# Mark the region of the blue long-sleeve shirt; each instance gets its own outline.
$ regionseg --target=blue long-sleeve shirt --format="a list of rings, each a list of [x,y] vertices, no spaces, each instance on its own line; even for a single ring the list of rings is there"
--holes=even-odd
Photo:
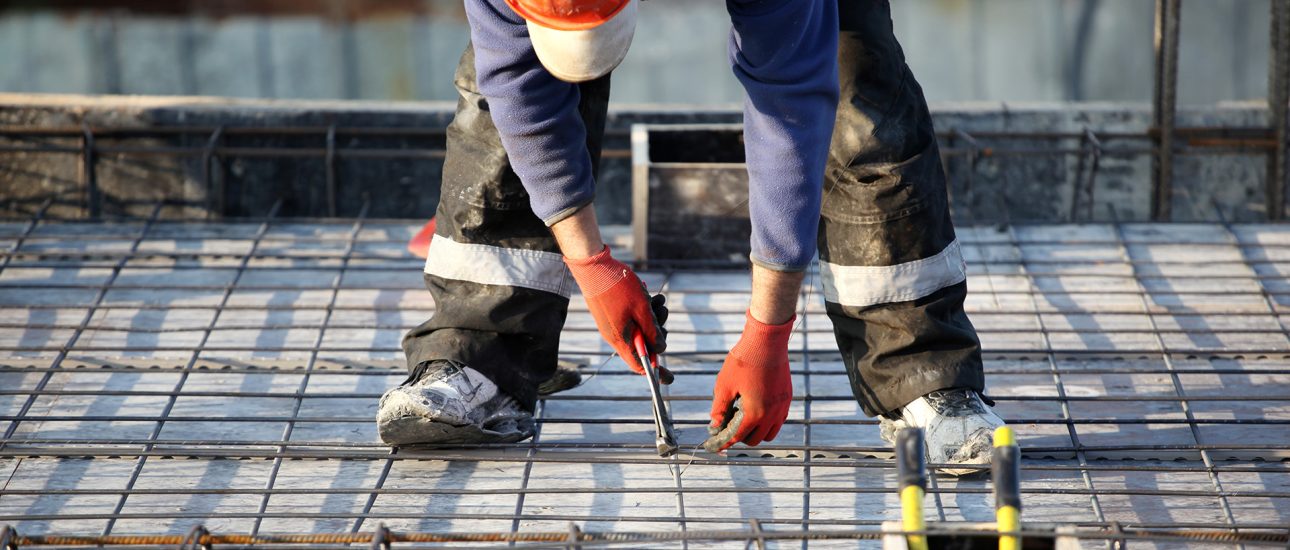
[[[819,218],[823,175],[838,99],[837,48],[837,3],[833,0],[726,0],[732,23],[728,50],[735,74],[746,90],[744,114],[753,261],[768,268],[789,271],[805,269],[814,254]],[[490,111],[513,168],[529,194],[533,211],[550,226],[594,200],[591,160],[586,149],[586,130],[577,112],[579,87],[556,79],[543,68],[532,48],[524,20],[500,0],[466,0],[479,89],[488,101]]]

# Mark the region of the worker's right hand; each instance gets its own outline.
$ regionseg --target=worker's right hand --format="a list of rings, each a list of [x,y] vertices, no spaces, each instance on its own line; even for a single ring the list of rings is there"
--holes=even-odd
[[[723,450],[738,442],[753,446],[775,438],[787,417],[792,398],[792,386],[787,348],[795,317],[782,325],[769,325],[759,322],[748,312],[745,327],[740,339],[728,355],[716,380],[709,432],[712,436],[704,446],[714,453]],[[736,415],[736,398],[741,415]]]
[[[607,245],[601,252],[588,258],[576,259],[566,257],[565,261],[580,288],[601,335],[635,372],[643,374],[644,370],[636,356],[632,342],[636,332],[641,334],[651,356],[649,360],[653,363],[657,354],[665,350],[665,333],[660,326],[667,314],[661,296],[651,299],[644,285],[630,267],[614,259]],[[673,381],[673,375],[663,367],[658,367],[659,380],[665,384]]]

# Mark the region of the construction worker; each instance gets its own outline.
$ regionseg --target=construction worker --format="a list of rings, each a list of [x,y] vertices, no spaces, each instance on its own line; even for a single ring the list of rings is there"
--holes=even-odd
[[[727,356],[715,384],[710,430],[723,448],[739,442],[752,446],[775,438],[787,416],[792,396],[788,346],[804,272],[817,250],[826,305],[855,397],[866,414],[881,417],[881,434],[889,442],[902,426],[925,428],[930,463],[988,463],[993,429],[1003,424],[981,396],[984,384],[979,340],[964,310],[966,269],[949,215],[945,180],[926,103],[893,33],[887,0],[726,0],[732,23],[728,50],[734,72],[746,91],[744,123],[752,229],[752,293],[741,338]],[[631,339],[639,330],[652,354],[664,350],[666,309],[658,296],[652,299],[632,269],[612,257],[599,232],[594,209],[594,182],[606,118],[610,73],[625,56],[634,31],[639,0],[464,0],[472,37],[454,76],[460,98],[448,137],[441,198],[423,277],[437,305],[434,316],[404,337],[411,376],[382,397],[378,414],[379,435],[388,444],[518,442],[532,436],[539,388],[557,373],[557,348],[571,293],[577,284],[604,340],[636,370]],[[745,413],[739,426],[728,426],[736,406]]]

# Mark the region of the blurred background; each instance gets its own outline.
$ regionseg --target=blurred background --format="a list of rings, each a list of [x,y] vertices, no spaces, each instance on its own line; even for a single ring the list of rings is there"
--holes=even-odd
[[[54,0],[0,0],[0,91],[95,94],[206,95],[246,98],[406,100],[454,100],[451,74],[468,35],[460,0]],[[1150,101],[1152,90],[1154,0],[896,0],[893,4],[895,26],[911,64],[931,101]],[[723,2],[712,0],[645,0],[633,50],[613,78],[616,103],[720,104],[740,101],[741,90],[729,71],[725,43],[729,22]],[[1185,3],[1181,32],[1179,102],[1184,105],[1267,97],[1269,0],[1205,0]]]
[[[160,202],[162,218],[257,217],[280,205],[278,216],[428,218],[437,207],[447,127],[454,105],[453,71],[469,36],[461,0],[0,0],[0,217],[44,216],[78,219],[147,217]],[[893,21],[908,58],[930,101],[956,217],[971,222],[1282,220],[1290,209],[1290,23],[1289,0],[971,0],[892,0]],[[633,188],[687,181],[704,188],[718,177],[702,166],[666,166],[723,159],[719,178],[729,178],[734,204],[745,187],[741,139],[741,89],[727,61],[728,14],[719,0],[644,0],[634,46],[613,77],[613,94],[597,186],[597,212],[606,224],[635,224]],[[682,135],[667,128],[679,124],[725,125]]]

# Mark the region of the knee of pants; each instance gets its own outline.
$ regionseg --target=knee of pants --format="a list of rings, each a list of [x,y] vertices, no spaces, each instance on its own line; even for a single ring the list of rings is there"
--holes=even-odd
[[[825,184],[818,241],[820,261],[839,265],[888,267],[904,265],[941,254],[955,239],[943,178],[938,170],[915,167],[912,171],[907,164],[895,166],[872,166],[866,169],[877,176],[872,179],[857,178],[857,171],[842,171]],[[891,267],[897,271],[908,269],[900,267]]]

